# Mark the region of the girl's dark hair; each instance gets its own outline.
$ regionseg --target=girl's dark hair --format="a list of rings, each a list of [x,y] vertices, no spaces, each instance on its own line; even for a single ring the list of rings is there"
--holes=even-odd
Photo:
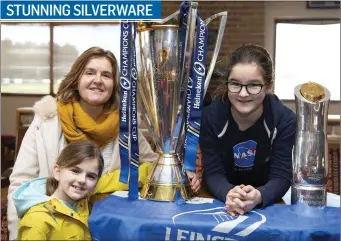
[[[226,80],[228,80],[230,76],[232,69],[236,64],[240,64],[255,63],[259,68],[262,72],[265,83],[270,86],[273,82],[274,76],[274,72],[273,63],[270,55],[267,50],[260,46],[252,44],[246,44],[248,45],[243,45],[234,50],[229,57],[228,64],[227,62]],[[219,85],[213,94],[214,97],[218,97],[222,96],[226,100],[228,91],[226,82]]]
[[[78,141],[69,144],[63,149],[58,158],[56,164],[61,168],[70,168],[75,166],[87,160],[92,159],[97,159],[99,167],[98,176],[99,178],[102,174],[104,165],[104,161],[100,150],[97,146],[92,143],[88,141]],[[56,190],[58,186],[58,181],[52,176],[47,179],[46,186],[46,192],[48,196],[51,196]]]

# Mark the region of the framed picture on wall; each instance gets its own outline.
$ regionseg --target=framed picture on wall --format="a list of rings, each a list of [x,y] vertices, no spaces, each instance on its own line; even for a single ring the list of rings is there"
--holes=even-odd
[[[340,8],[340,1],[307,1],[307,8],[310,9],[327,9],[336,8]]]

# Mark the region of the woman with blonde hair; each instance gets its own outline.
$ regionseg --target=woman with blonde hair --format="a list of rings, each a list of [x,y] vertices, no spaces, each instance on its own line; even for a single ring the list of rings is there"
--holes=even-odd
[[[44,97],[34,105],[35,116],[23,139],[10,179],[10,184],[8,192],[8,224],[11,241],[17,237],[18,219],[12,199],[13,191],[25,182],[38,177],[47,177],[51,172],[59,154],[68,143],[84,140],[88,140],[99,146],[104,160],[103,173],[120,169],[120,163],[118,137],[119,127],[118,98],[119,94],[118,77],[118,67],[116,59],[112,52],[98,47],[91,47],[78,57],[60,85],[56,97],[48,96]],[[140,162],[153,162],[159,157],[153,152],[149,144],[140,131],[139,134]]]
[[[89,198],[98,193],[109,193],[120,190],[127,190],[129,185],[119,182],[119,170],[107,173],[101,177],[104,163],[100,148],[88,141],[81,141],[68,144],[62,151],[57,160],[50,177],[36,178],[23,184],[20,188],[15,191],[13,195],[13,199],[19,216],[21,217],[18,234],[18,240],[92,240],[88,226],[89,208]],[[143,163],[139,168],[139,187],[145,182],[148,174],[151,170],[151,163]],[[46,195],[43,194],[46,189]]]

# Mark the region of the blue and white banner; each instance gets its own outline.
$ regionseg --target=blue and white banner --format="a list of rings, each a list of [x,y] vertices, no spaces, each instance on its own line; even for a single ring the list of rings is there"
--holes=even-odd
[[[16,1],[6,0],[1,2],[1,22],[12,21],[94,21],[133,20],[135,21],[140,20],[149,21],[161,19],[161,1]]]
[[[192,65],[190,69],[190,76],[188,80],[188,87],[192,85],[191,99],[190,104],[190,111],[187,115],[186,126],[186,137],[185,142],[184,169],[188,171],[195,172],[196,170],[196,163],[199,140],[201,121],[201,117],[203,100],[204,96],[203,96],[205,80],[205,75],[206,71],[205,67],[206,63],[207,45],[208,31],[206,25],[202,19],[198,16],[196,20],[197,24],[197,28],[195,48],[193,51]]]
[[[134,23],[133,26],[132,52],[131,87],[130,114],[131,118],[130,123],[130,166],[129,189],[129,199],[134,200],[138,199],[138,178],[139,156],[138,133],[138,128],[137,105],[137,101],[136,97],[137,91],[137,77],[136,54],[136,48],[135,44],[136,36],[136,23]]]
[[[206,25],[197,12],[197,15],[195,19],[197,28],[196,27],[195,40],[192,51],[191,62],[189,69],[190,73],[187,82],[186,80],[187,86],[185,109],[185,121],[184,125],[185,131],[185,139],[183,144],[184,148],[184,154],[180,153],[180,156],[184,155],[184,170],[192,172],[195,172],[196,168],[196,163],[199,140],[201,120],[202,105],[204,96],[203,97],[206,70],[205,68],[206,62],[207,46],[208,30]],[[181,26],[179,40],[179,62],[181,63],[184,59],[184,49],[187,32],[188,12],[190,8],[190,1],[184,1],[180,7],[180,13],[182,21],[183,21]],[[180,95],[182,100],[185,91],[181,91]],[[182,71],[182,63],[178,71]]]
[[[121,34],[120,39],[121,47],[120,62],[121,60],[120,73],[120,94],[119,117],[120,121],[119,130],[119,145],[121,165],[120,182],[128,183],[130,166],[130,140],[129,136],[130,134],[131,102],[131,75],[132,65],[131,50],[133,45],[132,42],[132,23],[128,22],[121,22]]]
[[[166,240],[203,240],[274,241],[296,240],[313,241],[327,240],[332,241],[340,240],[340,208],[332,207],[317,210],[310,215],[297,213],[294,205],[275,204],[264,209],[256,209],[244,215],[230,216],[224,209],[224,203],[210,199],[197,198],[182,205],[177,205],[173,202],[156,202],[142,199],[131,202],[128,198],[111,195],[95,204],[88,221],[93,240],[130,240],[134,241],[141,240],[155,241]]]
[[[132,201],[138,198],[138,175],[139,157],[138,134],[138,128],[137,105],[136,97],[137,91],[137,77],[136,54],[135,40],[136,38],[136,24],[129,22],[121,22],[121,51],[120,58],[121,62],[120,73],[120,110],[119,114],[120,118],[119,141],[119,148],[121,163],[121,171],[119,180],[124,183],[128,183],[129,179],[129,197]]]

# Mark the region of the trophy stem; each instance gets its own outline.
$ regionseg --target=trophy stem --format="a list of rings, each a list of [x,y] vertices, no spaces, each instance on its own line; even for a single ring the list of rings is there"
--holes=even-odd
[[[182,188],[180,185],[182,182],[181,165],[177,155],[173,154],[161,154],[159,160],[155,162],[147,182],[143,187],[141,191],[141,197],[146,199],[158,201],[175,201],[176,197],[176,193],[181,187],[181,194],[184,199],[187,200],[193,197],[193,194],[191,190],[190,185],[187,178],[184,178]]]

